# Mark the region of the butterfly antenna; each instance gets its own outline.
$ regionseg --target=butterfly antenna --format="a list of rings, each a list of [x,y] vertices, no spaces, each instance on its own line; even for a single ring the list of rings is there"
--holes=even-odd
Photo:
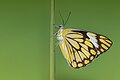
[[[71,14],[71,12],[69,12],[69,14],[64,25],[65,26],[69,19]]]
[[[60,10],[59,13],[62,21],[63,27],[64,25],[64,20],[62,16]]]

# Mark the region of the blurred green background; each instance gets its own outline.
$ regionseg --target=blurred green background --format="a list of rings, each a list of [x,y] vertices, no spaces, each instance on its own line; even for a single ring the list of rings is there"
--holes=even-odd
[[[49,42],[50,38],[49,34],[50,30],[49,26],[50,22],[50,0],[1,0],[0,3],[0,80],[49,80]],[[75,70],[69,67],[60,50],[59,47],[55,48],[55,58],[56,58],[55,62],[56,72],[55,71],[56,76],[56,80],[111,80],[116,80],[120,79],[120,68],[119,70],[120,64],[119,54],[120,38],[119,36],[120,32],[120,5],[120,1],[110,0],[56,0],[55,9],[55,24],[57,25],[62,24],[61,19],[59,15],[59,10],[60,10],[65,20],[68,15],[69,11],[73,12],[66,26],[64,27],[69,28],[77,28],[91,31],[103,34],[107,36],[113,41],[113,45],[110,50],[109,50],[98,58],[91,64],[90,65],[85,67],[78,70]]]
[[[49,30],[50,10],[50,1],[48,0],[47,1],[43,0],[2,0],[4,1],[0,1],[0,80],[49,80],[49,38],[50,40],[49,34]]]

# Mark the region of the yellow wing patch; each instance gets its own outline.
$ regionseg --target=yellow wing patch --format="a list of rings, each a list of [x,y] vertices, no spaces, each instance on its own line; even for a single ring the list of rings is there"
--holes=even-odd
[[[93,45],[89,42],[91,41],[85,41],[84,43],[88,46],[92,48],[93,48]]]

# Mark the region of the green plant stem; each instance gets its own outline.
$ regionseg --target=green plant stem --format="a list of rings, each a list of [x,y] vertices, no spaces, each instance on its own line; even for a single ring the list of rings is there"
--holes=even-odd
[[[55,79],[55,75],[54,64],[55,60],[54,62],[54,41],[53,37],[51,37],[50,40],[50,80],[54,80]],[[54,0],[51,0],[51,14],[50,27],[50,36],[52,36],[53,36],[54,32],[53,34],[54,29],[53,31],[54,27]]]

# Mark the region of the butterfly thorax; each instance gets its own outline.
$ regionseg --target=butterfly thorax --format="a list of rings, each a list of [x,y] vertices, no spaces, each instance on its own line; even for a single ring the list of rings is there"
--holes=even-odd
[[[57,39],[61,41],[62,39],[63,41],[63,38],[62,33],[64,29],[62,29],[60,28],[57,33]]]

